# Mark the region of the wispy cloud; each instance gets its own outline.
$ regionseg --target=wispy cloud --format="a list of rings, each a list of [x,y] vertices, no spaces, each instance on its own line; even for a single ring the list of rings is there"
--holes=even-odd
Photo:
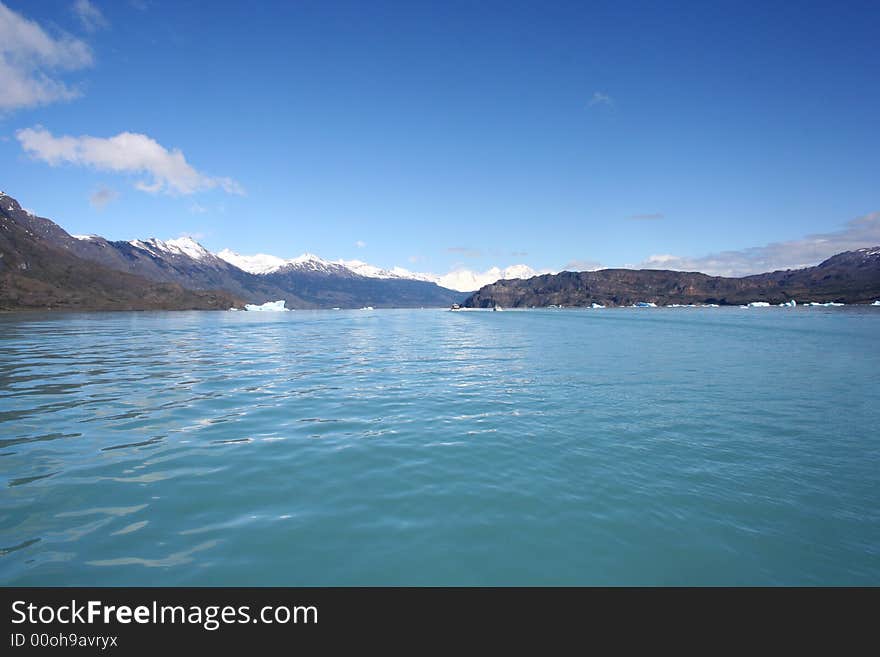
[[[109,23],[99,8],[88,0],[75,0],[72,7],[72,10],[84,28],[88,32],[95,32],[109,27]]]
[[[713,275],[730,276],[740,276],[777,270],[801,268],[814,265],[835,254],[868,246],[880,246],[880,212],[874,212],[847,222],[843,228],[837,231],[810,235],[802,239],[772,243],[762,246],[720,252],[701,257],[687,257],[668,254],[654,254],[641,263],[640,267],[654,269],[668,269],[684,271],[697,271]]]
[[[100,211],[104,209],[108,203],[118,198],[119,194],[118,192],[110,188],[101,186],[89,196],[89,202],[96,210]]]
[[[468,247],[457,246],[455,247],[449,247],[445,250],[450,253],[456,253],[468,258],[479,258],[483,255],[481,250]]]
[[[228,177],[212,177],[198,171],[188,163],[180,149],[168,150],[147,135],[126,132],[107,138],[88,136],[65,136],[55,137],[42,126],[17,130],[16,136],[23,148],[32,158],[43,161],[53,166],[68,164],[91,167],[97,170],[134,174],[147,174],[152,180],[135,182],[135,187],[143,192],[156,193],[161,192],[186,195],[215,188],[234,194],[243,194],[244,190],[239,183]]]
[[[358,248],[364,248],[367,246],[366,242],[365,242],[361,240],[357,240],[354,245]]]
[[[645,214],[637,214],[631,215],[627,217],[628,220],[643,221],[659,220],[665,218],[665,215],[662,213],[649,213]]]
[[[591,97],[588,103],[588,107],[592,107],[600,105],[613,106],[614,102],[613,98],[605,93],[599,91],[595,91]]]
[[[203,214],[209,211],[205,207],[198,203],[192,203],[189,208],[190,213],[195,214]]]
[[[594,260],[580,259],[576,259],[571,261],[570,261],[564,265],[563,270],[568,271],[593,271],[604,268],[600,262]]]
[[[84,41],[65,35],[51,36],[37,23],[9,9],[4,3],[0,2],[0,101],[0,112],[70,100],[80,95],[77,89],[68,85],[57,77],[60,72],[81,70],[92,65],[93,57],[90,47]]]

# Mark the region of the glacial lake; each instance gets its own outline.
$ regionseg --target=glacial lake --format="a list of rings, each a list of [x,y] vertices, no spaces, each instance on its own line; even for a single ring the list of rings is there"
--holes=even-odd
[[[8,585],[709,585],[880,585],[880,307],[800,308],[541,310],[496,312],[429,310],[123,313],[0,313],[0,583]]]

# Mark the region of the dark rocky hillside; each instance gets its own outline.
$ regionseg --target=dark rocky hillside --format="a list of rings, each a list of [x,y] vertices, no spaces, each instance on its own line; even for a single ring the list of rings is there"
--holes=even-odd
[[[193,240],[186,238],[165,242],[161,240],[109,241],[100,236],[74,237],[51,220],[33,215],[22,209],[15,199],[3,194],[0,198],[0,211],[6,222],[23,230],[30,239],[44,247],[93,264],[103,270],[114,270],[159,283],[175,285],[187,290],[208,292],[222,290],[243,302],[256,303],[284,299],[289,308],[355,307],[395,307],[446,306],[462,300],[466,295],[429,282],[403,279],[383,279],[360,276],[341,266],[318,270],[290,267],[268,274],[254,274],[244,271],[209,252]],[[32,269],[31,278],[38,275],[51,278],[54,273]]]
[[[821,302],[868,303],[880,297],[880,246],[837,254],[817,266],[796,270],[779,271],[738,278],[715,277],[699,273],[658,270],[609,269],[589,272],[564,272],[527,279],[503,280],[482,288],[466,300],[464,305],[471,307],[541,307],[550,305],[585,306],[595,303],[611,306],[631,305],[639,301],[653,302],[659,305],[680,304],[743,304],[755,301],[779,303],[793,299],[800,302],[812,301]]]
[[[124,310],[179,309],[227,309],[233,305],[240,305],[241,300],[226,292],[210,291],[190,291],[175,283],[157,283],[138,276],[114,270],[80,258],[60,248],[53,246],[30,228],[17,222],[14,215],[27,214],[6,196],[0,199],[0,306],[0,310],[31,309]]]

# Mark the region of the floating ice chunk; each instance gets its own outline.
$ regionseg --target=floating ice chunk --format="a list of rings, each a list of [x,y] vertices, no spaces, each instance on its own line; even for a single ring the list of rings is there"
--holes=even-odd
[[[779,304],[778,303],[779,307],[796,307],[797,304],[795,300],[790,300],[787,302],[783,302]]]
[[[759,307],[770,307],[770,302],[756,301],[755,302],[751,302],[746,306],[750,308]]]
[[[837,307],[846,305],[844,303],[834,302],[828,302],[824,304],[822,304],[826,307]]]
[[[245,310],[250,311],[267,311],[274,312],[289,311],[290,309],[285,308],[285,300],[279,300],[277,301],[270,301],[260,305],[256,304],[245,304]]]
[[[880,306],[880,300],[876,300],[871,304],[869,305],[873,306]]]
[[[633,304],[633,307],[646,307],[655,308],[657,307],[656,303],[652,302],[648,302],[640,301]]]
[[[595,309],[604,309],[605,307],[604,305],[597,303],[593,302],[595,303],[591,303],[590,308]],[[880,302],[874,302],[878,305],[880,305]]]
[[[366,307],[362,307],[361,310],[364,310],[371,311],[375,309],[371,306],[364,306]]]

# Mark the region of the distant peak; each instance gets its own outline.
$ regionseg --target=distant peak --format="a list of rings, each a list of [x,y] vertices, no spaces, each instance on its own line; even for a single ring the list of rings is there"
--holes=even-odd
[[[259,254],[248,256],[242,255],[227,248],[216,253],[216,256],[228,263],[244,271],[254,274],[266,274],[276,271],[284,265],[286,261],[278,257],[266,254]]]
[[[133,246],[149,252],[154,255],[182,255],[197,260],[202,260],[211,257],[211,253],[200,244],[190,237],[185,236],[166,241],[153,237],[146,240],[133,240],[128,242]]]
[[[310,253],[304,253],[299,256],[286,261],[292,264],[298,263],[315,262],[325,264],[330,264],[329,262],[318,256],[314,254]]]

